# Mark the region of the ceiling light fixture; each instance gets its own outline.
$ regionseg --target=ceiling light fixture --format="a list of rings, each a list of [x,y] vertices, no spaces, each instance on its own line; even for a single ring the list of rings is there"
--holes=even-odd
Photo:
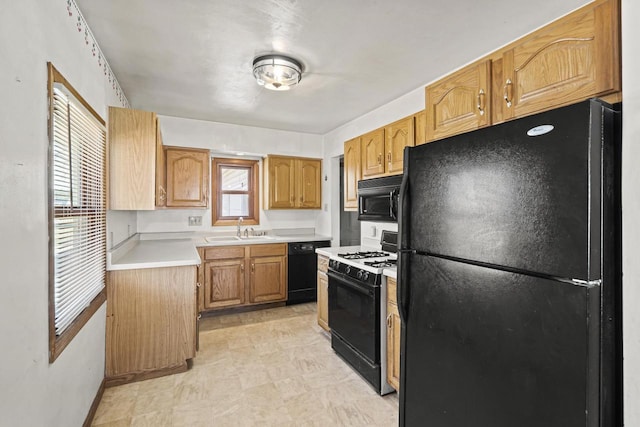
[[[253,74],[256,79],[258,84],[268,89],[280,91],[287,90],[300,82],[302,73],[302,66],[297,60],[283,55],[272,54],[256,57],[253,61]]]

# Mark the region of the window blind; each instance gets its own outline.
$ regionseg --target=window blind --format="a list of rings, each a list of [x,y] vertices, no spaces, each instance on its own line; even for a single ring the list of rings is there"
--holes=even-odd
[[[52,101],[52,126],[50,176],[51,187],[52,243],[54,324],[56,336],[61,335],[102,290],[105,284],[106,240],[105,172],[106,134],[105,128],[62,84],[54,83]]]

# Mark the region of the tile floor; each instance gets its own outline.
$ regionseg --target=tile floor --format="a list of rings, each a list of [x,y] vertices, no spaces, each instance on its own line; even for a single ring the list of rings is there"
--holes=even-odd
[[[397,426],[398,402],[396,393],[381,397],[341,359],[331,349],[329,336],[316,324],[316,304],[305,304],[201,319],[200,347],[191,370],[183,373],[106,389],[94,419],[93,426],[316,426]]]

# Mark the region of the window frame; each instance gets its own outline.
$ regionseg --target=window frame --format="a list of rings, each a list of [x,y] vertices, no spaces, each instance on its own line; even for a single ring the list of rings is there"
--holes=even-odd
[[[106,123],[51,63],[47,61],[48,82],[47,86],[48,96],[48,136],[49,144],[47,184],[48,188],[48,203],[47,208],[48,212],[49,252],[49,301],[48,305],[49,315],[49,363],[53,363],[73,339],[103,304],[106,300],[106,272],[105,276],[105,283],[101,290],[92,300],[87,307],[83,309],[60,335],[56,335],[55,314],[55,262],[54,253],[55,243],[54,239],[56,211],[52,173],[53,164],[54,116],[54,84],[59,84],[65,87],[86,110],[105,128],[105,155],[103,160],[104,164],[104,201],[103,205],[106,228],[106,181],[107,177],[106,148]],[[106,249],[106,234],[105,237],[105,251]],[[73,210],[73,207],[66,210]]]
[[[232,194],[238,192],[222,191],[220,187],[221,181],[221,170],[223,167],[248,169],[250,174],[249,178],[249,182],[252,188],[247,192],[249,195],[249,216],[243,217],[243,224],[248,225],[260,225],[259,210],[259,161],[257,160],[226,158],[218,158],[214,157],[211,161],[211,186],[213,199],[212,206],[212,226],[223,226],[236,225],[239,217],[221,216],[222,195],[227,193]]]

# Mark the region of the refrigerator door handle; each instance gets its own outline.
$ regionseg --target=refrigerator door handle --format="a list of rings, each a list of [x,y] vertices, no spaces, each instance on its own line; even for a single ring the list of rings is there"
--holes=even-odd
[[[398,238],[397,245],[398,249],[397,270],[397,298],[399,315],[401,319],[402,323],[406,323],[407,318],[409,294],[408,293],[408,286],[405,285],[407,276],[407,265],[406,258],[412,251],[407,249],[407,231],[405,225],[405,218],[408,211],[408,204],[409,174],[407,169],[409,158],[409,149],[404,149],[404,164],[405,170],[400,188],[398,206]]]

